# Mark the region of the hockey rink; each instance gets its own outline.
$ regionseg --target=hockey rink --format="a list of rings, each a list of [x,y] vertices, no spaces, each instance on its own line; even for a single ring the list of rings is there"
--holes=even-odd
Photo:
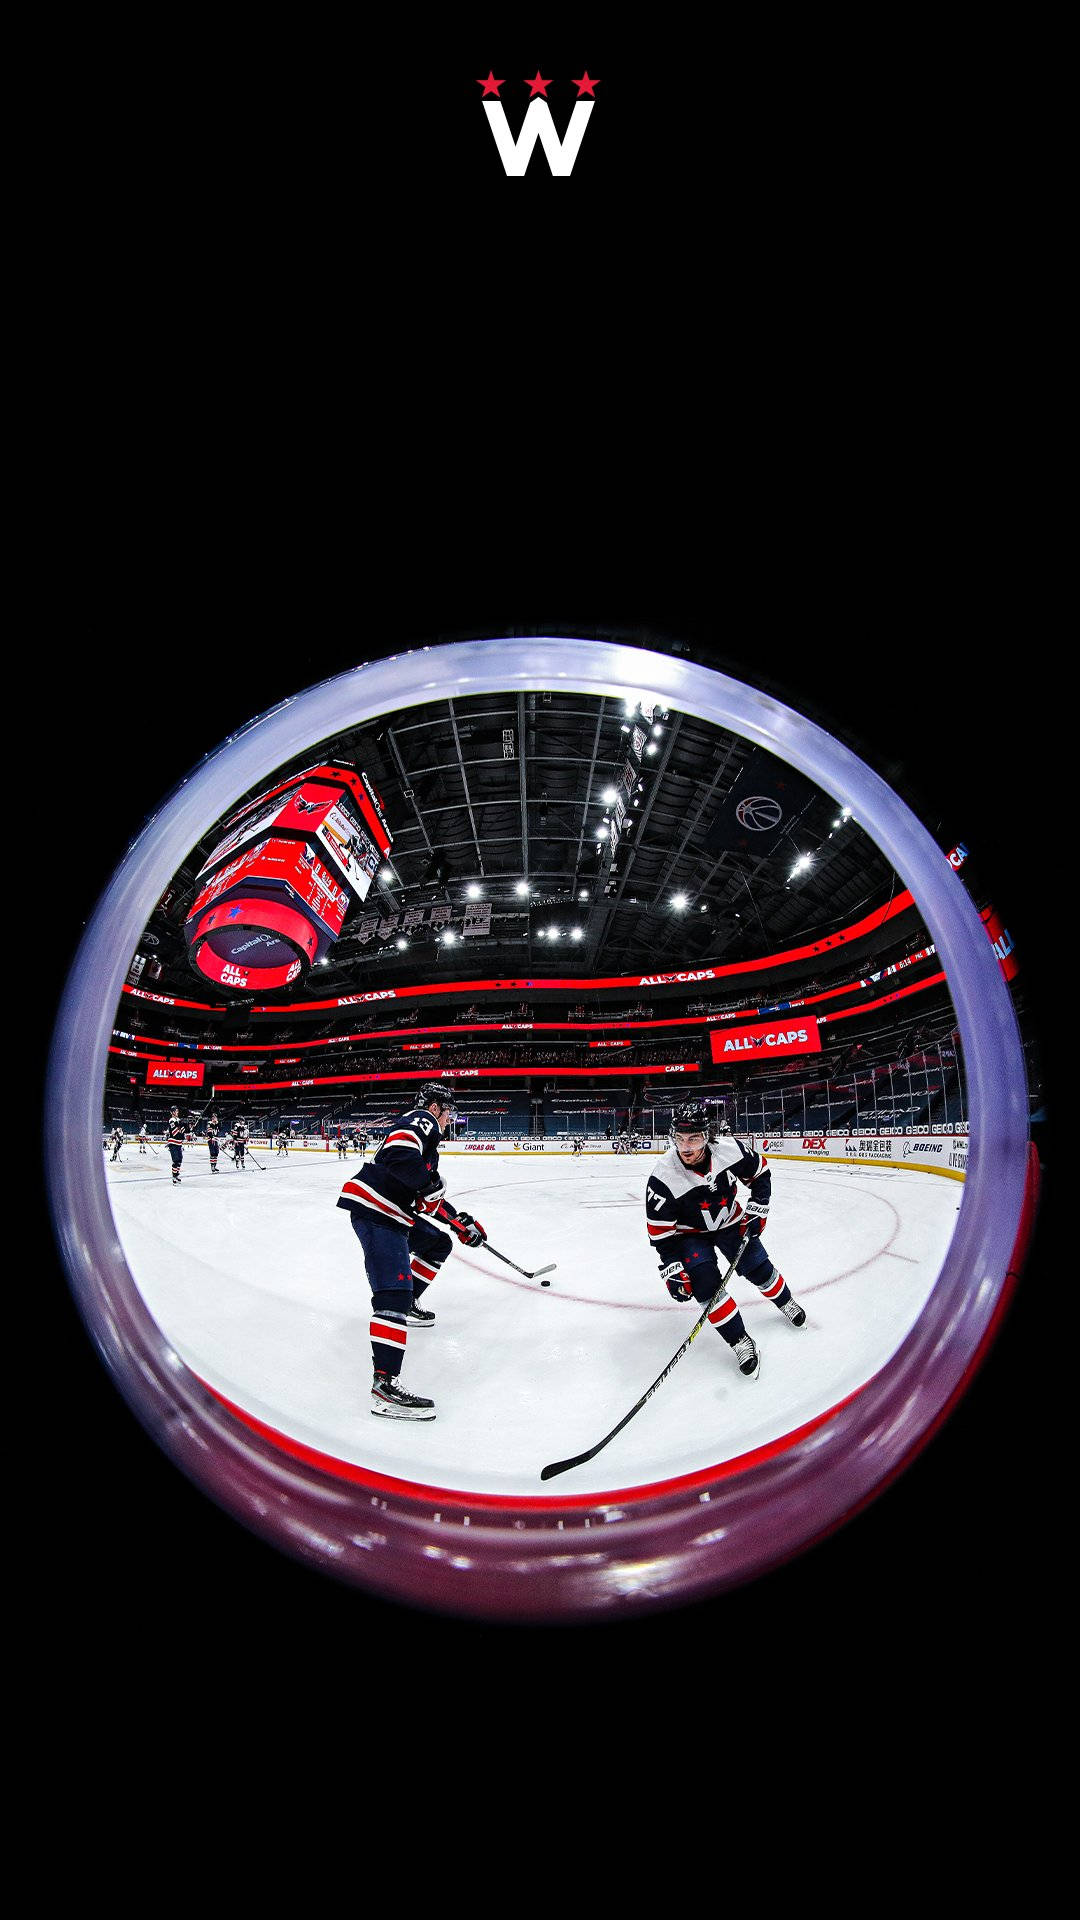
[[[449,1200],[476,1215],[499,1251],[529,1270],[556,1262],[547,1287],[521,1276],[487,1252],[458,1243],[422,1303],[437,1316],[433,1327],[409,1331],[401,1384],[435,1401],[434,1421],[389,1420],[371,1415],[370,1296],[358,1243],[336,1198],[357,1157],[256,1148],[257,1165],[238,1172],[223,1153],[214,1176],[204,1143],[185,1149],[182,1183],[172,1187],[167,1153],[141,1155],[130,1141],[106,1172],[116,1224],[133,1278],[150,1312],[176,1352],[206,1385],[275,1432],[338,1460],[414,1486],[499,1497],[614,1494],[699,1472],[783,1439],[863,1386],[882,1368],[917,1319],[941,1267],[962,1200],[962,1183],[920,1170],[787,1161],[770,1155],[774,1194],[764,1242],[808,1316],[798,1330],[738,1275],[729,1285],[762,1355],[759,1376],[747,1382],[720,1336],[708,1325],[641,1411],[594,1460],[542,1485],[541,1466],[593,1447],[625,1415],[667,1365],[702,1310],[670,1301],[644,1228],[644,1188],[656,1155],[442,1155]]]

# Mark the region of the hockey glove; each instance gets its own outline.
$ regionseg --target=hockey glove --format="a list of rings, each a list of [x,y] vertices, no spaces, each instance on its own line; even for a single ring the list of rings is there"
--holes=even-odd
[[[487,1238],[486,1232],[478,1221],[466,1211],[460,1211],[448,1223],[459,1239],[466,1245],[474,1247],[484,1243]]]
[[[692,1285],[688,1273],[680,1260],[676,1260],[660,1269],[660,1276],[664,1281],[671,1296],[674,1300],[684,1303],[692,1297]]]
[[[744,1234],[748,1237],[762,1235],[770,1204],[751,1200],[746,1203]]]
[[[417,1195],[415,1204],[419,1214],[434,1214],[438,1212],[443,1203],[446,1192],[446,1186],[441,1176],[435,1175],[427,1190]]]

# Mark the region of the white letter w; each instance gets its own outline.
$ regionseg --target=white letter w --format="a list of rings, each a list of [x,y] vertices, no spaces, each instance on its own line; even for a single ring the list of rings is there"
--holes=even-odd
[[[506,175],[519,177],[525,174],[535,143],[539,138],[553,176],[570,176],[594,102],[580,100],[575,103],[565,139],[560,143],[546,100],[534,98],[528,105],[517,143],[512,139],[501,102],[482,102]]]

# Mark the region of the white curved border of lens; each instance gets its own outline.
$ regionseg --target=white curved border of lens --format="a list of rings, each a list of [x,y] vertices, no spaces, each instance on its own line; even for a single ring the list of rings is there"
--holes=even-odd
[[[55,1228],[83,1320],[118,1387],[167,1452],[177,1453],[176,1423],[201,1418],[200,1448],[230,1450],[223,1475],[241,1474],[242,1432],[213,1408],[193,1416],[188,1374],[148,1315],[130,1277],[109,1206],[99,1138],[107,1051],[124,977],[151,911],[178,866],[211,824],[279,767],[346,728],[430,701],[493,693],[556,690],[614,697],[648,691],[663,703],[732,730],[780,757],[852,811],[915,897],[945,969],[963,1046],[970,1124],[969,1167],[953,1239],[924,1313],[881,1374],[824,1426],[756,1472],[755,1485],[768,1505],[768,1543],[751,1539],[745,1499],[725,1545],[727,1565],[744,1578],[790,1555],[846,1515],[908,1456],[958,1387],[987,1331],[1002,1289],[1023,1206],[1028,1138],[1027,1086],[1019,1033],[1008,989],[975,905],[932,837],[885,782],[824,729],[767,695],[723,674],[678,658],[610,642],[542,637],[455,642],[411,651],[338,674],[263,714],[199,761],[134,839],[89,922],[61,998],[48,1070],[49,1180]],[[347,1523],[351,1488],[328,1489],[324,1532]],[[257,1530],[273,1531],[250,1488],[242,1496]],[[282,1536],[286,1551],[303,1550],[306,1543]],[[802,1484],[812,1460],[812,1491]]]

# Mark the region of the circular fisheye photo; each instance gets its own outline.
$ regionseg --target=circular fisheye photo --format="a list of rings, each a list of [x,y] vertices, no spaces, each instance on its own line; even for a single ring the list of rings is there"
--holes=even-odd
[[[881,778],[821,726],[758,688],[674,653],[604,640],[542,635],[418,647],[319,682],[211,751],[143,826],[87,927],[60,1006],[50,1066],[50,1103],[65,1132],[49,1173],[54,1226],[81,1315],[117,1386],[169,1457],[237,1521],[303,1562],[382,1597],[452,1614],[531,1623],[623,1617],[718,1594],[795,1556],[875,1496],[922,1444],[979,1365],[1019,1269],[1037,1203],[1040,1064],[1012,938],[962,838],[944,845]]]

